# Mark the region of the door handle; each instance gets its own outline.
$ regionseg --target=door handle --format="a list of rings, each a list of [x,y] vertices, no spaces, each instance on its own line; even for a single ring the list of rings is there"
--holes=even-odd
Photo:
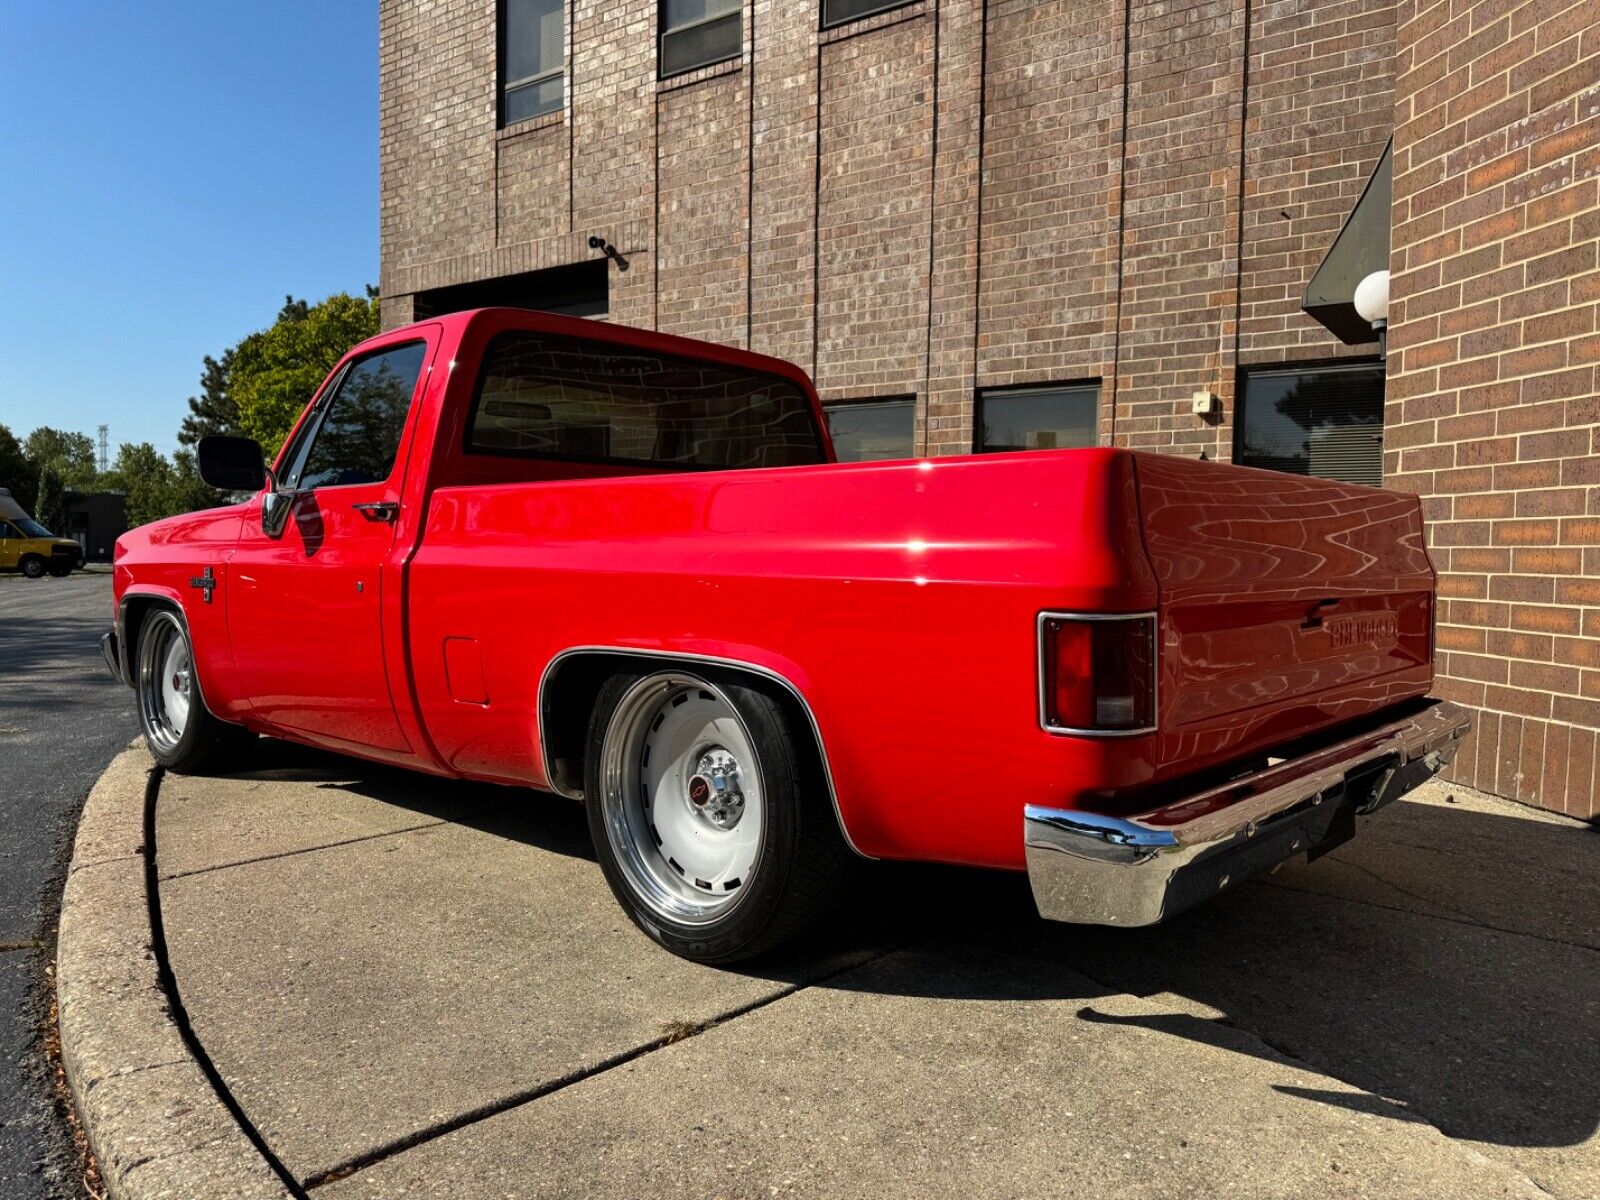
[[[353,508],[369,521],[385,523],[392,523],[396,521],[398,513],[398,504],[394,502],[368,502],[353,504]]]

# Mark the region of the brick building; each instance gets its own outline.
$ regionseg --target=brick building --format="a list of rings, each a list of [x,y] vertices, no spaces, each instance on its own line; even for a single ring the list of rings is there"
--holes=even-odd
[[[383,0],[381,8],[382,301],[386,324],[484,303],[554,308],[749,347],[803,364],[815,377],[843,453],[861,458],[1104,442],[1384,484],[1422,495],[1441,578],[1439,692],[1480,710],[1479,731],[1453,771],[1463,783],[1585,817],[1597,814],[1596,732],[1600,727],[1600,328],[1600,23],[1593,0],[673,0]],[[1301,309],[1306,290],[1392,141],[1389,342],[1347,345]]]

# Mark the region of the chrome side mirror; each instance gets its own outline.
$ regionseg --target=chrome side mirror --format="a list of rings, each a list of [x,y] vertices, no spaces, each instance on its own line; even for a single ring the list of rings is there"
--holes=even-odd
[[[262,518],[263,530],[269,537],[277,538],[282,536],[294,502],[294,492],[279,490],[276,480],[269,471],[267,476],[268,490],[263,494],[262,509]]]

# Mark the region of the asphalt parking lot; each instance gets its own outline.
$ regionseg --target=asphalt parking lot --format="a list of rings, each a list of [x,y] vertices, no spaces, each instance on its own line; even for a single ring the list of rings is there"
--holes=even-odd
[[[575,1196],[1412,1196],[1600,1196],[1600,838],[1586,825],[1437,786],[1379,815],[1334,855],[1245,887],[1163,928],[1131,932],[1071,928],[1038,921],[1021,877],[908,867],[875,870],[835,925],[782,959],[741,971],[695,967],[660,952],[620,916],[592,860],[580,811],[556,797],[423,779],[266,741],[249,769],[225,780],[164,777],[154,808],[159,902],[173,977],[194,1033],[253,1131],[303,1191],[340,1198],[416,1195]]]
[[[0,1064],[0,1195],[20,1200],[78,1194],[74,1156],[64,1123],[58,1115],[36,1028],[46,1012],[46,978],[66,857],[83,799],[106,763],[139,731],[128,692],[108,676],[96,644],[111,619],[111,576],[81,573],[62,579],[0,575],[0,830]]]

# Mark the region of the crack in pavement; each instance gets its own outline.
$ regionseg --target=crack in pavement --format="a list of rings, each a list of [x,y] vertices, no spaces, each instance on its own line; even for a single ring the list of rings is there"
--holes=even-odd
[[[340,1181],[389,1158],[485,1120],[516,1109],[627,1064],[666,1047],[682,1043],[805,990],[823,984],[846,973],[868,965],[906,947],[897,944],[862,958],[850,961],[806,981],[789,984],[770,994],[691,1026],[684,1023],[670,1024],[662,1035],[557,1078],[491,1102],[432,1125],[355,1156],[303,1180],[302,1187],[308,1192],[332,1182]]]
[[[1340,901],[1479,929],[1516,937],[1523,937],[1590,953],[1600,953],[1600,947],[1535,932],[1508,928],[1473,919],[1470,914],[1446,915],[1461,911],[1420,896],[1416,896],[1367,870],[1374,878],[1404,894],[1434,906],[1444,908],[1445,912],[1421,912],[1364,898],[1347,896],[1332,892],[1300,887],[1267,879],[1255,880],[1258,885],[1301,894]],[[1350,866],[1357,866],[1344,860],[1338,860]]]
[[[323,850],[358,844],[431,828],[450,823],[442,818],[403,828],[343,839],[318,845],[277,852],[213,865],[174,872],[159,876],[159,882],[166,882],[241,866],[266,862],[318,852]]]

